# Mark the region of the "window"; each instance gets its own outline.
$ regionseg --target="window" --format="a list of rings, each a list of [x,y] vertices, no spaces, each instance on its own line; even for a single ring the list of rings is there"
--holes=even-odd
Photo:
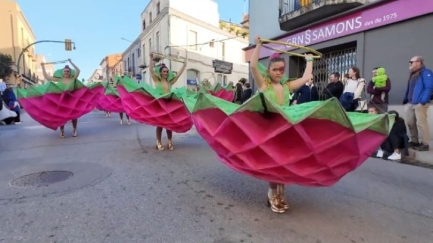
[[[137,58],[140,58],[141,52],[140,48],[137,48]]]
[[[129,75],[130,69],[130,59],[128,56],[127,63],[127,69]]]
[[[141,81],[145,83],[146,83],[147,78],[146,77],[147,73],[148,72],[144,71],[142,76],[142,80]]]
[[[152,40],[153,39],[149,38],[149,45],[148,43],[149,47],[149,53],[152,53]]]
[[[145,30],[146,28],[146,22],[147,21],[143,20],[142,25],[142,29]]]
[[[222,74],[218,74],[217,77],[217,83],[221,84],[222,86],[223,82],[223,75]]]
[[[198,81],[199,77],[199,71],[198,71],[194,69],[188,69],[187,72],[187,85],[192,85],[194,86],[198,84],[199,80]]]
[[[24,42],[24,31],[22,27],[21,30],[21,45],[24,46],[25,45]]]
[[[190,30],[189,32],[188,39],[188,43],[189,49],[193,50],[197,50],[197,32],[193,31]]]
[[[157,5],[157,14],[161,13],[160,12],[160,2],[158,2]]]
[[[225,58],[225,43],[223,42],[221,42],[221,60],[223,60],[224,62]]]
[[[134,77],[135,75],[136,70],[135,63],[135,53],[132,53],[132,70]]]
[[[146,45],[144,44],[143,43],[142,50],[143,54],[142,52],[143,58],[143,64],[147,63],[146,62]]]
[[[152,21],[152,11],[151,13],[150,11],[149,16],[150,24]]]
[[[228,84],[227,79],[228,79],[227,75],[218,74],[217,78],[217,82],[222,85],[224,86]]]
[[[158,52],[159,54],[160,50],[160,33],[159,30],[156,34],[156,52]]]

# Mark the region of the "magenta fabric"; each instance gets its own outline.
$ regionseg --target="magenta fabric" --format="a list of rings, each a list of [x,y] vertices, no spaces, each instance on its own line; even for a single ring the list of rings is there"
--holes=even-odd
[[[103,93],[104,89],[102,86],[91,88],[83,87],[74,91],[66,91],[62,93],[48,93],[41,96],[26,98],[20,98],[19,101],[25,109],[26,112],[35,120],[42,125],[53,130],[55,130],[69,121],[80,117],[92,111],[95,107],[100,97]]]
[[[101,97],[98,102],[96,107],[99,110],[110,112],[116,112],[120,113],[125,112],[122,103],[121,98],[115,95],[110,94],[108,95],[101,95]]]
[[[347,174],[359,167],[379,146],[386,138],[385,134],[369,131],[357,133],[332,121],[313,118],[308,118],[295,125],[291,124],[279,114],[273,113],[266,115],[256,112],[244,111],[228,116],[218,108],[197,111],[192,114],[192,118],[199,133],[216,153],[221,161],[229,167],[241,173],[271,182],[286,184],[295,184],[303,186],[332,186]]]
[[[190,113],[189,113],[182,101],[175,99],[156,99],[141,92],[129,92],[122,86],[117,86],[117,89],[122,100],[123,107],[128,116],[140,123],[159,127],[179,133],[184,133],[188,131],[192,128],[193,124]]]
[[[234,98],[234,90],[227,90],[223,88],[219,90],[215,92],[216,91],[209,91],[210,94],[217,97],[221,99],[223,99],[227,101],[232,102]]]

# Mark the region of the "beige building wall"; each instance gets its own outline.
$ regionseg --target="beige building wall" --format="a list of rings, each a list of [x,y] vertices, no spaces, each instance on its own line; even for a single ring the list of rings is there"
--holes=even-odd
[[[102,75],[104,80],[108,80],[116,75],[116,67],[124,67],[123,66],[121,63],[120,66],[119,66],[119,62],[122,62],[122,53],[114,53],[116,54],[112,54],[108,55],[101,60],[100,64],[100,68],[102,71]]]
[[[36,62],[37,61],[35,53],[34,47],[30,47],[26,53],[25,52],[20,63],[16,63],[22,50],[28,45],[36,41],[36,38],[31,28],[19,6],[15,1],[9,0],[0,0],[0,32],[1,36],[0,41],[0,53],[11,55],[12,59],[15,63],[14,71],[17,71],[17,65],[20,69],[20,73],[35,80]],[[20,80],[18,80],[12,75],[7,81],[14,84],[19,84]]]
[[[55,67],[53,64],[47,63],[47,61],[44,55],[36,55],[36,60],[37,58],[36,65],[36,71],[35,73],[36,77],[34,80],[38,82],[38,84],[42,84],[46,81],[44,77],[41,65],[42,62],[45,63],[45,69],[48,75],[52,76],[53,75],[55,71]]]

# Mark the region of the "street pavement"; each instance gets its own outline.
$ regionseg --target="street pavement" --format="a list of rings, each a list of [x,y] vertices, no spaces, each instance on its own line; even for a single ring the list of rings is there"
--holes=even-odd
[[[292,209],[284,214],[274,214],[266,206],[267,183],[238,173],[219,162],[214,153],[194,131],[184,134],[174,134],[175,151],[155,151],[155,128],[140,124],[120,125],[116,114],[111,118],[105,118],[104,113],[95,111],[80,119],[78,137],[71,138],[71,124],[66,124],[66,139],[59,138],[58,132],[42,127],[25,115],[23,124],[12,126],[0,126],[0,243],[51,243],[115,243],[132,242],[229,243],[233,242],[353,243],[371,242],[376,243],[433,243],[433,170],[375,159],[369,160],[334,186],[329,188],[311,188],[292,186],[285,188]],[[11,180],[28,174],[44,171],[69,171],[75,174],[65,181],[36,188],[10,187]]]

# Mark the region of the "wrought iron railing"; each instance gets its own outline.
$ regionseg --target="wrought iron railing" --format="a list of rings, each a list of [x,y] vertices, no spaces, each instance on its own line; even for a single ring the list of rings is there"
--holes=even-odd
[[[323,0],[280,0],[279,7],[279,17],[280,17],[286,14],[297,11],[303,8],[309,7],[311,5],[315,3],[319,3]]]
[[[329,77],[332,73],[337,72],[341,74],[341,80],[351,67],[356,66],[356,47],[351,47],[335,51],[323,52],[323,57],[315,61],[313,65],[313,70],[314,82],[318,89],[321,100],[323,97],[324,91],[329,81]],[[294,57],[295,61],[299,68],[297,74],[298,77],[302,76],[305,69],[305,60],[302,58]]]

